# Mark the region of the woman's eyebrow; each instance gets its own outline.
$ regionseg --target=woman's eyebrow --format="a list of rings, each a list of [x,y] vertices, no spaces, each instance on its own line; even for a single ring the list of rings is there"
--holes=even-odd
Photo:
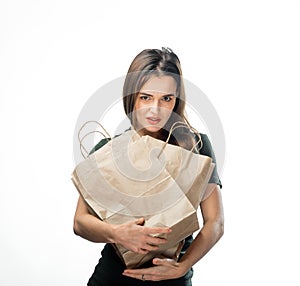
[[[139,94],[149,96],[153,96],[153,94],[150,94],[146,92],[139,92]],[[175,95],[171,93],[172,94],[164,94],[161,96],[175,96]]]

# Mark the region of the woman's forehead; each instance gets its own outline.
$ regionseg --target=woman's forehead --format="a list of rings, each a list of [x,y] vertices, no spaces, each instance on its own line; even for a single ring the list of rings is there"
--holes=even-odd
[[[175,95],[177,88],[177,84],[174,78],[170,76],[153,76],[141,87],[140,92],[150,93],[150,94],[154,93],[161,94],[173,94]]]

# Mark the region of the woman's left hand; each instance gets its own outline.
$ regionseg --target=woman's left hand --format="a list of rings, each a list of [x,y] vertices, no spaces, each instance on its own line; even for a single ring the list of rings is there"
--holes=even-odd
[[[124,270],[123,275],[141,280],[147,280],[156,281],[172,279],[178,278],[184,275],[187,271],[187,269],[184,269],[183,265],[176,261],[172,259],[164,259],[154,258],[153,261],[154,266],[148,268],[140,269],[128,269]]]

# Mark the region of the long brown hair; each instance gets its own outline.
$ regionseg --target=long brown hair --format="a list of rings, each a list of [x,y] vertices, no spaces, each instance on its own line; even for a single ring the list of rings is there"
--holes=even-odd
[[[144,84],[153,76],[170,76],[174,78],[177,84],[175,105],[171,116],[166,124],[156,136],[158,139],[165,140],[168,135],[168,131],[174,122],[180,121],[185,123],[191,127],[185,115],[185,102],[186,98],[182,74],[181,65],[178,56],[169,48],[162,48],[162,50],[156,49],[146,49],[141,52],[135,57],[130,66],[124,82],[123,91],[123,104],[125,112],[134,128],[134,122],[133,113],[138,94]],[[188,133],[182,129],[180,137],[184,136],[184,140],[188,142],[190,132]],[[178,141],[174,140],[174,135],[169,142],[176,145],[181,145]],[[180,136],[177,134],[176,139]],[[191,139],[191,143],[195,141]]]

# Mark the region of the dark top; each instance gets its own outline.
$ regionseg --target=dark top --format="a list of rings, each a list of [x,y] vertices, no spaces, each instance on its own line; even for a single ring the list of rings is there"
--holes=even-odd
[[[129,285],[176,285],[191,285],[191,278],[193,274],[193,270],[188,271],[184,277],[178,279],[166,280],[154,283],[149,281],[142,281],[135,279],[130,278],[122,275],[122,273],[125,268],[125,266],[115,251],[111,244],[106,244],[101,254],[102,256],[99,261],[92,276],[91,277],[88,284],[89,286],[104,285],[120,285],[124,286]],[[215,156],[210,142],[208,136],[200,133],[202,141],[202,148],[198,150],[201,155],[205,155],[211,157],[213,162],[216,164]],[[222,189],[222,185],[218,175],[216,165],[209,181],[209,183],[217,183]],[[191,235],[186,238],[179,259],[183,255],[193,241],[193,236]],[[108,138],[107,139],[103,139],[99,142],[96,145],[91,151],[90,154],[96,151],[102,147],[112,139]],[[141,268],[150,267],[153,263],[150,261],[141,266]],[[195,135],[195,138],[198,142],[198,136]]]

